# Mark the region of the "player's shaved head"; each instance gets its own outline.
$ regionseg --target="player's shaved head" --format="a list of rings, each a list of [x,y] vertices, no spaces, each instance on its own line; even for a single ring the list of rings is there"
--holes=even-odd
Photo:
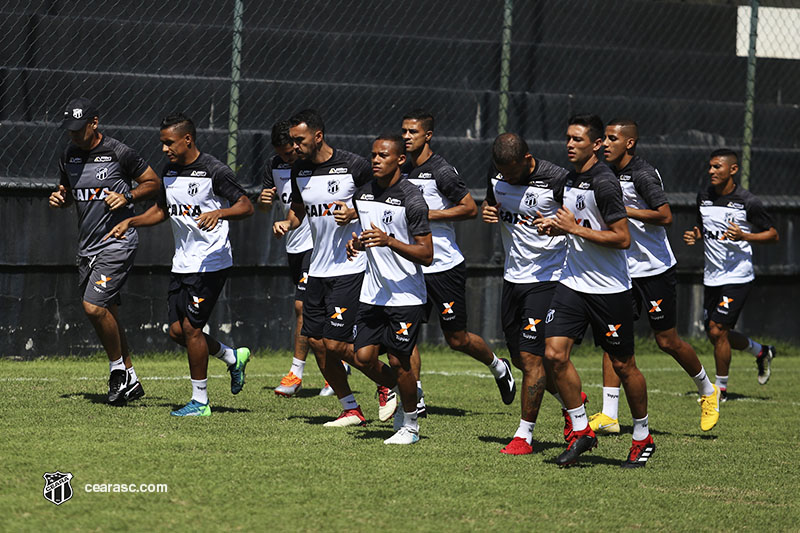
[[[299,125],[305,123],[311,132],[320,131],[324,134],[325,130],[324,122],[319,112],[313,109],[305,109],[292,116],[289,120],[290,127],[294,127]]]
[[[613,126],[619,127],[619,133],[628,138],[638,140],[638,124],[633,120],[625,118],[614,118],[607,125],[608,127]]]
[[[432,114],[426,110],[418,108],[409,112],[403,116],[402,120],[412,120],[419,121],[425,131],[433,131],[435,122]]]
[[[739,164],[738,154],[734,151],[730,149],[724,148],[722,149],[718,149],[712,152],[709,159],[713,159],[717,157],[726,159],[730,164]]]
[[[160,129],[162,130],[170,128],[174,128],[177,133],[182,136],[189,134],[194,142],[196,139],[196,129],[192,120],[181,112],[175,112],[163,118],[160,125]]]
[[[529,147],[523,138],[517,134],[513,133],[505,133],[498,136],[495,140],[492,147],[492,156],[495,164],[501,165],[505,165],[516,162],[522,161],[529,152]]]
[[[375,140],[374,138],[373,144],[378,141],[386,141],[391,143],[397,156],[406,154],[405,146],[405,142],[403,138],[399,135],[393,134],[385,134],[378,136]]]

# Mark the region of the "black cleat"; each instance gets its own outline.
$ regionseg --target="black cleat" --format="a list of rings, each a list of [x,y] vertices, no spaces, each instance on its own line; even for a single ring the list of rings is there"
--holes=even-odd
[[[108,403],[114,405],[119,405],[125,401],[125,394],[127,383],[127,372],[124,370],[115,370],[111,372],[108,383],[109,387],[108,396]]]
[[[130,401],[135,400],[144,396],[145,394],[141,384],[139,380],[127,387],[125,391],[124,396],[125,401]]]
[[[507,359],[501,358],[500,361],[506,366],[506,374],[501,378],[496,378],[495,380],[500,391],[502,400],[504,404],[509,405],[513,403],[516,395],[516,387],[515,382],[509,363]]]
[[[639,468],[644,467],[649,459],[655,451],[655,445],[650,434],[646,439],[639,441],[634,440],[627,459],[620,466],[623,468]]]
[[[771,374],[771,361],[776,355],[776,350],[774,346],[766,345],[762,345],[762,348],[756,359],[758,371],[758,384],[765,385],[768,381]]]
[[[720,388],[720,395],[719,402],[722,403],[727,402],[728,398],[726,389]]]
[[[598,442],[594,432],[589,426],[584,430],[579,432],[573,431],[574,438],[570,441],[567,450],[557,457],[555,461],[559,466],[567,466],[575,463],[581,454],[596,447]]]

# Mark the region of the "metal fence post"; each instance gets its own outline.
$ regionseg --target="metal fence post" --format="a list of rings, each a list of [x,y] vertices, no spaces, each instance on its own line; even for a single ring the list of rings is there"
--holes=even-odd
[[[513,0],[505,0],[504,5],[503,24],[500,72],[500,79],[498,108],[498,135],[506,132],[508,117],[509,85],[511,53],[512,23]]]
[[[241,70],[242,34],[243,0],[235,0],[233,18],[233,31],[230,96],[229,109],[228,132],[227,163],[235,172],[239,171],[237,162],[238,150],[239,93],[239,85]]]
[[[754,123],[754,105],[756,74],[756,50],[759,0],[751,0],[750,35],[746,79],[746,93],[744,122],[742,152],[741,185],[746,188],[750,186],[749,182],[751,162],[751,153]]]

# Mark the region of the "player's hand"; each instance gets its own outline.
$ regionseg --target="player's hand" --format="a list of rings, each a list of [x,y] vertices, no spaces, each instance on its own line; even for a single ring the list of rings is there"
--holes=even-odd
[[[379,246],[387,246],[389,243],[390,237],[384,232],[371,223],[371,229],[362,232],[360,239],[361,242],[365,248],[369,248]]]
[[[214,229],[218,225],[220,217],[219,210],[209,211],[210,212],[201,213],[198,217],[194,217],[199,229],[209,231]]]
[[[346,246],[347,256],[348,260],[352,261],[354,257],[358,255],[359,251],[363,251],[363,246],[358,235],[354,232],[352,232],[352,239],[348,241]]]
[[[58,190],[52,192],[49,198],[49,206],[52,208],[60,208],[66,206],[66,195],[68,194],[66,189],[63,185],[59,185]]]
[[[734,222],[730,221],[727,229],[723,236],[728,240],[735,241],[741,241],[746,239],[745,234],[741,227]]]
[[[499,223],[499,208],[501,204],[499,202],[495,205],[490,205],[484,201],[482,208],[481,214],[483,222],[492,224],[493,223]]]
[[[125,219],[119,223],[107,234],[105,236],[102,240],[104,241],[112,237],[118,239],[126,239],[125,235],[128,230],[130,226],[130,219]]]
[[[702,238],[702,234],[697,226],[694,226],[692,230],[688,230],[684,232],[683,237],[684,243],[690,246],[693,245]]]
[[[290,222],[287,220],[281,220],[283,221],[278,221],[273,224],[273,233],[276,238],[279,239],[285,235],[290,231]]]
[[[356,216],[356,212],[354,208],[349,208],[345,202],[339,201],[333,202],[337,207],[334,212],[334,218],[337,225],[341,226],[345,225],[354,220]]]
[[[568,209],[562,205],[557,212],[554,218],[553,228],[550,231],[549,235],[555,235],[560,233],[554,233],[553,229],[566,233],[575,233],[578,229],[580,227],[576,221],[573,213]]]
[[[538,233],[542,235],[555,236],[565,235],[567,232],[558,227],[558,221],[554,218],[545,217],[537,210],[537,218],[531,221],[531,225],[537,227]]]
[[[277,189],[278,188],[274,187],[270,189],[266,188],[262,190],[259,196],[257,201],[260,206],[267,208],[271,207],[273,203],[275,197],[277,193]]]
[[[104,200],[105,204],[108,205],[110,212],[125,206],[129,203],[127,201],[121,193],[111,191],[113,192],[108,193]]]

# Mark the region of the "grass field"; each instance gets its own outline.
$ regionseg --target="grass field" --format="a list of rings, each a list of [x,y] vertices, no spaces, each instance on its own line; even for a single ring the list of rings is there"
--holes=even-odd
[[[27,362],[0,359],[0,531],[217,531],[319,531],[600,530],[716,531],[721,530],[798,530],[800,462],[799,427],[789,415],[800,407],[800,349],[780,345],[769,384],[758,386],[752,356],[735,352],[728,400],[716,429],[701,433],[694,384],[671,359],[643,340],[637,357],[650,389],[650,418],[657,449],[646,469],[624,470],[617,467],[630,446],[630,415],[623,400],[620,411],[624,434],[606,438],[574,468],[561,469],[551,462],[564,448],[560,410],[552,397],[546,397],[535,432],[535,455],[511,457],[498,452],[516,431],[520,405],[504,406],[487,369],[464,356],[436,348],[423,351],[423,379],[430,415],[421,421],[421,441],[414,446],[390,447],[381,442],[392,434],[391,423],[378,423],[374,387],[360,374],[350,378],[370,424],[364,428],[330,429],[320,425],[340,413],[337,399],[316,397],[322,380],[314,364],[308,364],[301,398],[277,398],[272,391],[289,364],[289,353],[256,353],[248,369],[247,384],[241,395],[231,396],[223,363],[211,360],[209,390],[214,415],[208,418],[176,419],[168,414],[191,397],[184,354],[143,355],[134,361],[148,395],[127,407],[105,406],[107,364],[102,357],[43,359]],[[600,410],[600,357],[586,347],[573,358],[590,398],[589,413]],[[43,498],[44,472],[72,472],[73,498],[57,507]],[[88,493],[85,484],[168,484],[168,493]],[[701,358],[713,375],[712,357],[705,342],[698,342]]]

